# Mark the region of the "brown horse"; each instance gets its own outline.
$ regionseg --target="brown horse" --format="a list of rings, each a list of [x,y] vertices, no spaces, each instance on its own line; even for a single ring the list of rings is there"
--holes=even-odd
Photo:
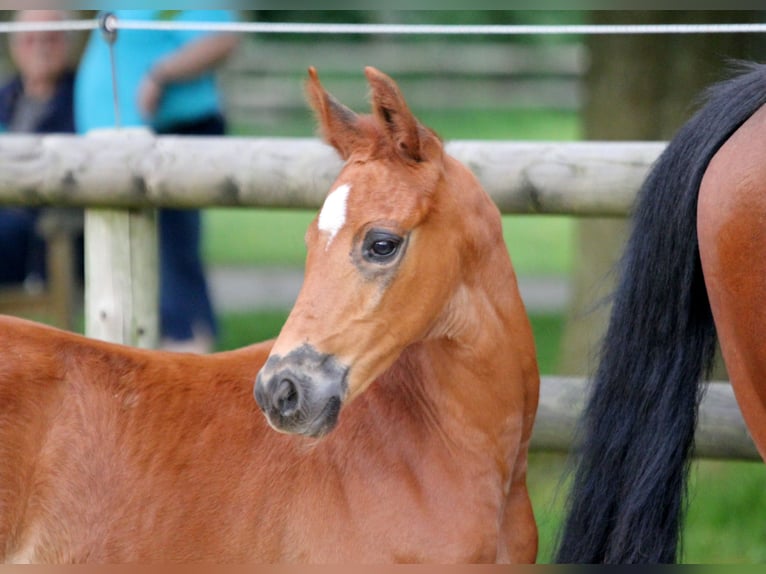
[[[205,357],[144,350],[104,343],[11,317],[0,320],[0,549],[6,561],[80,562],[174,561],[429,562],[534,561],[538,538],[525,483],[528,444],[537,404],[538,376],[532,335],[503,240],[498,210],[468,169],[446,154],[438,137],[413,117],[393,80],[368,67],[373,114],[359,117],[325,92],[312,68],[306,89],[325,138],[347,161],[306,237],[308,251],[305,282],[293,310],[276,341]]]
[[[738,404],[761,456],[766,454],[766,305],[766,65],[747,65],[742,73],[710,89],[706,105],[681,129],[658,160],[642,188],[633,214],[633,230],[622,260],[622,273],[584,421],[583,444],[557,560],[564,562],[668,562],[675,561],[701,381],[712,362],[718,337]]]

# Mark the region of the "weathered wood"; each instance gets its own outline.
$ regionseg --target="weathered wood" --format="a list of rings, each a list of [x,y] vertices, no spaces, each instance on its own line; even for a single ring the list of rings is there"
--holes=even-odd
[[[594,215],[613,216],[626,216],[631,209],[635,196],[649,169],[666,145],[660,142],[640,143],[627,142],[613,143],[587,142],[563,143],[536,143],[469,141],[456,141],[447,145],[448,152],[471,168],[503,213],[551,213],[584,216]]]
[[[126,130],[124,134],[112,131],[84,136],[46,136],[0,135],[0,203],[35,205],[47,204],[108,207],[190,207],[229,206],[318,208],[342,164],[332,149],[314,138],[215,138],[159,136]],[[457,141],[446,144],[448,152],[471,167],[503,213],[551,213],[575,215],[623,216],[630,210],[635,194],[650,166],[664,147],[665,143],[599,142],[556,143],[484,141]]]
[[[86,210],[85,219],[85,295],[86,335],[98,339],[145,348],[156,348],[159,340],[158,313],[158,276],[159,272],[156,221],[156,209],[132,210],[95,208]]]
[[[705,383],[695,439],[695,456],[702,458],[761,460],[750,437],[737,404],[730,384],[723,382]],[[541,384],[540,402],[531,445],[532,450],[568,452],[575,446],[578,424],[588,391],[587,380],[581,378],[543,377]]]

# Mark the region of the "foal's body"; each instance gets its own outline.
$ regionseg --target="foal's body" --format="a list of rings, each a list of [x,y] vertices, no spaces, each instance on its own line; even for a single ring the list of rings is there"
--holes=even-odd
[[[102,343],[14,318],[0,318],[0,450],[4,464],[0,465],[0,537],[7,561],[79,562],[172,561],[286,561],[343,562],[535,560],[534,525],[523,479],[529,430],[501,420],[508,403],[527,401],[522,388],[503,381],[479,394],[468,369],[443,373],[444,353],[471,353],[470,349],[436,343],[413,345],[370,389],[345,410],[336,429],[322,440],[280,434],[269,428],[251,396],[253,380],[269,354],[270,342],[207,357],[143,351]],[[486,403],[482,420],[463,421],[465,399]],[[444,392],[452,380],[462,387]]]
[[[91,340],[15,318],[0,318],[0,549],[7,562],[251,561],[352,562],[426,561],[435,562],[501,561],[530,562],[536,558],[537,534],[525,483],[527,449],[537,403],[538,376],[531,332],[504,244],[497,209],[465,167],[441,152],[438,140],[429,141],[433,157],[410,163],[394,158],[350,161],[341,177],[353,184],[345,227],[332,236],[313,225],[307,237],[310,248],[304,288],[278,340],[208,357],[140,350]],[[293,356],[305,359],[308,346],[327,363],[342,364],[347,391],[341,412],[319,407],[320,426],[287,418],[321,378],[306,378],[300,360],[270,385],[265,374],[258,407],[252,386],[268,359],[281,365]],[[405,181],[389,193],[382,222],[408,234],[397,268],[349,261],[347,241],[355,241],[354,221],[371,202],[360,195],[390,182]],[[368,69],[375,97],[384,99],[398,119],[409,113],[390,79]],[[436,209],[411,223],[396,212],[423,191]],[[409,185],[406,170],[421,170],[432,164],[439,170],[435,189]],[[360,128],[371,132],[374,125],[332,108],[347,126],[325,125],[325,131]],[[370,294],[359,307],[331,314],[357,296],[343,290],[350,286]],[[320,438],[275,432],[261,411],[269,413],[272,427],[286,421],[303,434],[327,435]],[[365,270],[357,287],[354,264]],[[342,272],[336,283],[329,257]],[[307,386],[297,390],[287,376]],[[418,126],[420,138],[433,137]],[[325,97],[314,76],[316,94]],[[382,124],[373,132],[384,138]]]

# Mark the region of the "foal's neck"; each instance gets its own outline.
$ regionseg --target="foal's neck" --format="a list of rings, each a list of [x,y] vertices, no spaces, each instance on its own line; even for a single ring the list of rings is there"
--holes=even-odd
[[[455,161],[447,158],[447,177],[452,184],[442,192],[453,195],[453,204],[461,205],[461,213],[452,222],[465,242],[457,265],[462,274],[441,313],[423,339],[406,349],[387,374],[383,387],[390,386],[411,399],[412,409],[420,409],[423,418],[441,426],[441,430],[454,437],[480,432],[481,436],[506,443],[508,436],[528,427],[528,421],[518,419],[529,416],[536,401],[536,382],[539,378],[531,329],[504,240],[498,210],[471,173]]]
[[[426,340],[415,345],[399,360],[420,363],[421,378],[418,390],[424,397],[423,408],[435,408],[440,424],[458,433],[464,433],[467,425],[492,437],[505,433],[510,413],[517,412],[524,400],[524,386],[528,378],[538,376],[530,325],[518,291],[516,279],[507,255],[503,250],[500,257],[493,257],[484,271],[459,288],[446,310],[442,321]]]
[[[454,165],[450,175],[455,184],[451,191],[459,196],[464,209],[459,224],[466,243],[460,262],[462,277],[431,331],[422,344],[434,366],[436,374],[433,381],[426,381],[432,394],[454,403],[453,410],[463,409],[459,417],[494,432],[507,424],[508,413],[517,412],[528,402],[524,393],[530,390],[529,382],[538,378],[535,349],[530,324],[518,288],[516,277],[508,253],[497,208],[472,175],[459,165]]]

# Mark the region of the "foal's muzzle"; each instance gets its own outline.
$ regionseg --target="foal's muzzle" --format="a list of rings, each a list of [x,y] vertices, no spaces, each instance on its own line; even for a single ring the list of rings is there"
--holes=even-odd
[[[339,363],[333,356],[319,353],[311,345],[306,344],[282,356],[271,356],[257,376],[254,390],[255,400],[267,418],[271,426],[280,432],[318,437],[327,433],[335,427],[343,400],[347,391],[347,377],[348,369]]]

